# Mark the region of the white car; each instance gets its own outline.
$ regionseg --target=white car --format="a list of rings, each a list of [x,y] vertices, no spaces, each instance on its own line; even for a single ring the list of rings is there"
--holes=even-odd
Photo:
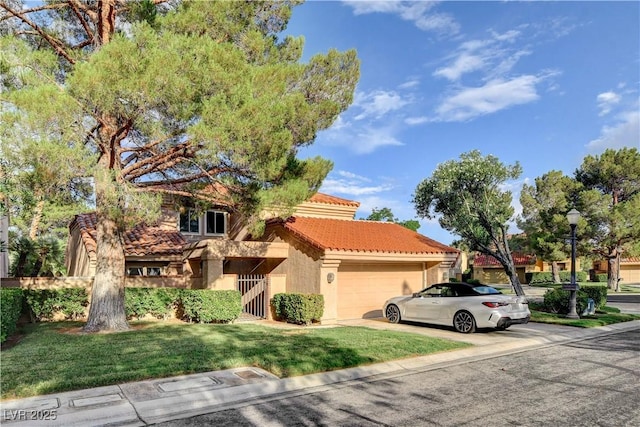
[[[410,296],[403,296],[391,298],[384,304],[383,312],[390,323],[397,323],[401,321],[409,321],[452,326],[460,333],[472,333],[478,328],[494,328],[502,331],[514,324],[525,324],[529,322],[531,316],[526,297],[511,296],[505,295],[491,286],[463,283],[439,283],[431,286]]]

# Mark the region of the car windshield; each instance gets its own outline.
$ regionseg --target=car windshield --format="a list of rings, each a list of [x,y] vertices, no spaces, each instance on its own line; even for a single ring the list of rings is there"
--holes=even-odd
[[[476,292],[483,295],[500,294],[502,293],[496,289],[492,287],[486,286],[477,286],[472,289]]]

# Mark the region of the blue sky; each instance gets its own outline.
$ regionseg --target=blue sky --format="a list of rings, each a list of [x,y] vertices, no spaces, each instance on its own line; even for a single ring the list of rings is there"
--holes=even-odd
[[[554,169],[571,176],[587,154],[599,154],[608,148],[640,147],[640,23],[640,2],[497,2],[311,1],[295,8],[286,33],[305,36],[304,60],[334,47],[340,50],[355,48],[361,61],[361,76],[352,106],[327,130],[320,133],[315,143],[300,153],[302,157],[319,155],[331,159],[335,165],[322,187],[322,192],[362,202],[356,218],[367,216],[373,207],[389,207],[400,220],[416,218],[411,196],[420,181],[430,176],[437,165],[474,149],[497,156],[504,164],[520,163],[524,169],[521,178],[505,186],[513,192],[515,212],[522,210],[518,202],[521,186]],[[419,232],[447,244],[456,238],[433,221],[422,220]]]

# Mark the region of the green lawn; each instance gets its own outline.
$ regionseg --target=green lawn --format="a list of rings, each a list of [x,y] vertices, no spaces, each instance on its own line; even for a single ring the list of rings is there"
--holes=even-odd
[[[596,311],[595,315],[587,316],[583,316],[579,319],[569,319],[563,314],[556,314],[535,310],[533,306],[531,308],[531,322],[557,324],[578,327],[588,328],[608,325],[612,324],[640,319],[640,315],[620,313],[619,309],[611,307],[604,307]]]
[[[22,330],[23,337],[16,345],[2,351],[1,399],[17,398],[132,381],[247,366],[261,367],[281,377],[294,376],[346,368],[467,347],[468,344],[399,332],[383,331],[360,327],[338,327],[276,328],[251,324],[235,325],[183,324],[163,322],[131,322],[132,331],[109,334],[78,334],[81,323],[70,322],[27,324]]]

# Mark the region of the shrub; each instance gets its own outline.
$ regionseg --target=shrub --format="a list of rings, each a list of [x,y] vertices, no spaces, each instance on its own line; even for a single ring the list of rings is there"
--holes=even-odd
[[[319,294],[279,293],[272,298],[272,302],[276,316],[279,320],[284,320],[289,323],[300,324],[309,324],[314,321],[319,321],[322,317],[324,309],[324,300],[323,295]]]
[[[84,316],[88,301],[87,291],[83,288],[64,288],[62,289],[43,289],[45,290],[29,289],[24,291],[24,296],[33,321],[52,320],[54,315],[58,312],[62,313],[66,319],[74,319]]]
[[[606,282],[604,283],[608,282],[608,277],[607,273],[600,273],[595,275],[595,282],[601,282],[599,283]]]
[[[235,290],[196,290],[190,289],[181,291],[181,304],[184,316],[188,320],[203,323],[208,323],[212,322],[221,323],[227,323],[231,322],[239,317],[242,311],[241,296],[240,292]]]
[[[471,278],[467,280],[466,279],[466,283],[475,285],[479,285],[481,284],[480,280],[476,279],[473,279]]]
[[[596,310],[605,306],[607,301],[607,286],[597,286],[582,286],[580,290],[584,292],[587,296],[589,298],[593,299],[595,306]]]
[[[148,315],[158,318],[166,318],[170,316],[173,310],[178,304],[180,300],[180,289],[168,288],[125,288],[125,307],[127,318],[141,318]]]
[[[529,272],[525,276],[529,284],[553,284],[554,282],[552,272]],[[560,279],[561,283],[569,283],[571,280],[571,272],[564,270],[559,272]],[[576,274],[576,282],[583,282],[587,281],[587,272],[582,271],[578,271]]]
[[[22,310],[23,294],[22,289],[1,288],[0,291],[0,342],[4,342],[16,329],[18,319],[19,319]]]
[[[532,272],[530,273],[526,273],[525,277],[528,281],[529,284],[543,284],[554,283],[553,278],[551,272]]]
[[[544,295],[543,306],[544,311],[554,313],[565,314],[569,314],[569,307],[570,291],[561,289],[548,289]],[[580,314],[587,306],[588,295],[582,290],[578,290],[576,297],[576,311]]]

